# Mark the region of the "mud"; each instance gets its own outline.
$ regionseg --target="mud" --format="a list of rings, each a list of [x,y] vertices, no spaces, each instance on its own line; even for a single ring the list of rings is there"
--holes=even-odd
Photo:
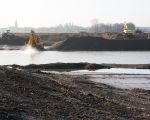
[[[37,70],[55,70],[53,69],[60,70],[67,70],[78,69],[76,70],[80,69],[78,70],[85,69],[91,70],[102,69],[117,68],[126,68],[141,69],[150,69],[150,64],[103,64],[87,63],[51,63],[49,64],[42,64],[38,65],[32,64],[26,66],[12,65],[14,68],[29,69],[34,70],[32,69]],[[10,65],[5,65],[8,66]]]
[[[3,120],[54,120],[52,119],[59,120],[73,120],[77,119],[86,120],[113,120],[140,119],[150,119],[150,91],[140,89],[126,90],[116,88],[103,84],[95,83],[88,80],[88,77],[84,76],[72,76],[60,74],[42,73],[39,66],[38,70],[32,69],[28,69],[20,68],[13,66],[1,66],[0,69],[0,119]]]

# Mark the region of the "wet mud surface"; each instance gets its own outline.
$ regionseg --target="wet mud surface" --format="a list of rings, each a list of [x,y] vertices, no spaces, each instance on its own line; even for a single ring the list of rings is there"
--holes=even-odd
[[[145,119],[150,119],[150,91],[146,90],[138,89],[129,90],[116,88],[103,84],[97,83],[90,81],[88,77],[84,76],[73,76],[61,74],[46,73],[42,73],[40,67],[35,69],[28,69],[20,68],[12,66],[1,66],[0,69],[0,119],[3,120],[72,120],[80,119],[83,120],[115,120],[140,119],[138,120]]]
[[[94,70],[98,69],[102,69],[117,68],[126,68],[141,69],[150,69],[150,64],[102,64],[88,63],[84,62],[86,63],[82,62],[84,63],[80,62],[82,63],[56,63],[44,64],[34,65],[36,64],[31,64],[26,66],[12,65],[12,67],[17,68],[25,69],[29,69],[34,70],[32,69],[39,70],[37,69],[42,70],[51,70],[56,69],[56,70],[60,69],[64,70],[67,69],[65,70],[70,69],[80,69],[78,70],[85,69]],[[10,65],[5,65],[8,66]]]

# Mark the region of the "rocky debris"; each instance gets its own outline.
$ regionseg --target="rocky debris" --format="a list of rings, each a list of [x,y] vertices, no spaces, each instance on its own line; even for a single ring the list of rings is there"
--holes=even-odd
[[[139,119],[150,119],[150,92],[145,90],[138,89],[130,90],[125,90],[116,88],[103,84],[96,83],[89,81],[86,76],[71,76],[60,74],[55,74],[49,73],[51,74],[41,73],[30,69],[30,72],[26,69],[17,69],[9,67],[1,66],[0,69],[0,119],[3,120],[50,120],[48,119],[63,120],[77,119],[86,120],[99,120],[103,119],[108,120],[116,119],[123,120],[130,119],[128,120]]]

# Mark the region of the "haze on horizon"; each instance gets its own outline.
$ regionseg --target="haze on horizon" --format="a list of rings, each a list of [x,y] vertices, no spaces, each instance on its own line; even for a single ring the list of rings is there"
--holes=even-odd
[[[50,27],[55,26],[60,24],[71,23],[75,25],[86,26],[84,27],[92,25],[91,20],[97,18],[98,19],[100,23],[122,23],[125,21],[129,22],[133,22],[136,26],[146,26],[150,27],[150,13],[149,15],[150,7],[150,0],[0,0],[0,5],[1,3],[0,10],[1,19],[0,22],[0,28],[5,27],[13,26],[16,19],[17,18],[19,26],[20,27],[26,27],[30,26],[35,27]]]

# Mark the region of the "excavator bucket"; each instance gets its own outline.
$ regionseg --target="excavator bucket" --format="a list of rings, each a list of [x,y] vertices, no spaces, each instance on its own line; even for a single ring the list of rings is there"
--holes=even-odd
[[[32,29],[29,36],[28,45],[33,46],[37,46],[39,43],[39,38],[38,37]]]

